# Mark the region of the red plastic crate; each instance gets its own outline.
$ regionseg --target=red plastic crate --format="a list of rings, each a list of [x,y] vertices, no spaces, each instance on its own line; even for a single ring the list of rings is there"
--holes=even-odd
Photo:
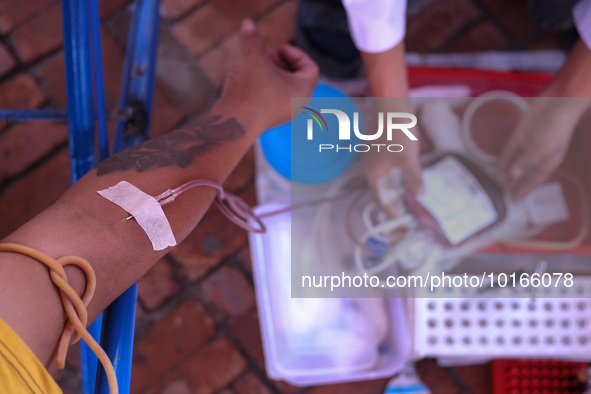
[[[588,365],[584,362],[579,362],[555,360],[495,360],[491,362],[492,394],[562,394],[583,393],[585,389],[585,378]]]

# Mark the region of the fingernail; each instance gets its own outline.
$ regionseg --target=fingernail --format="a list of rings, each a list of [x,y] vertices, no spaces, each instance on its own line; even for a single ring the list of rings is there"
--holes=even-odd
[[[244,19],[241,26],[241,30],[244,32],[252,32],[255,30],[255,26],[254,22],[250,19]]]

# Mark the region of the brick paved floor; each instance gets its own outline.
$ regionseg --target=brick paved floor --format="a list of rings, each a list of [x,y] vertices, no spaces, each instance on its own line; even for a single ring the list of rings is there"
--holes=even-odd
[[[266,379],[256,309],[246,233],[232,225],[215,209],[210,211],[185,242],[164,258],[140,281],[134,365],[131,386],[134,393],[341,393],[381,393],[387,381],[381,380],[301,389]],[[237,29],[242,19],[249,17],[255,21],[267,45],[273,47],[292,39],[297,2],[288,0],[163,0],[161,11],[163,19],[158,56],[157,88],[154,99],[153,135],[157,136],[193,118],[207,109],[215,99],[226,71],[238,54]],[[0,108],[65,107],[65,93],[59,0],[0,0]],[[434,0],[422,12],[408,19],[407,50],[419,52],[444,52],[563,47],[562,35],[542,32],[528,16],[524,0]],[[69,184],[66,125],[58,123],[0,124],[0,238],[14,230],[56,200]],[[112,109],[117,99],[129,13],[127,0],[102,0],[101,5],[108,105]],[[488,365],[440,369],[432,359],[418,362],[418,371],[434,393],[486,393],[489,389]],[[255,201],[252,151],[242,162],[225,185],[229,190],[238,193],[252,205]],[[68,394],[79,392],[80,379],[77,352],[74,348],[65,370],[56,375]]]

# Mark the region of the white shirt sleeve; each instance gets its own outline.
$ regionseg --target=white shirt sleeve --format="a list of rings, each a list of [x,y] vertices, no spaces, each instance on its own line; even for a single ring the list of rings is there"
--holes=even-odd
[[[353,40],[359,50],[370,53],[376,53],[385,51],[397,45],[404,38],[406,25],[406,0],[342,0],[344,6],[347,12],[351,32]]]
[[[574,7],[573,11],[573,15],[576,27],[578,31],[580,36],[587,46],[587,47],[591,49],[591,0],[582,0]]]

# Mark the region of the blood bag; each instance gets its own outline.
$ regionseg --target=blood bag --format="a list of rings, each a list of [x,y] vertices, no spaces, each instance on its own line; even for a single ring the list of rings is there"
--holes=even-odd
[[[435,239],[445,246],[458,246],[466,242],[475,236],[484,232],[504,219],[507,213],[503,190],[495,180],[467,158],[456,154],[448,154],[437,157],[424,165],[423,176],[425,191],[421,196],[415,196],[410,193],[406,193],[406,201],[409,209],[415,216],[421,227],[434,235]]]

